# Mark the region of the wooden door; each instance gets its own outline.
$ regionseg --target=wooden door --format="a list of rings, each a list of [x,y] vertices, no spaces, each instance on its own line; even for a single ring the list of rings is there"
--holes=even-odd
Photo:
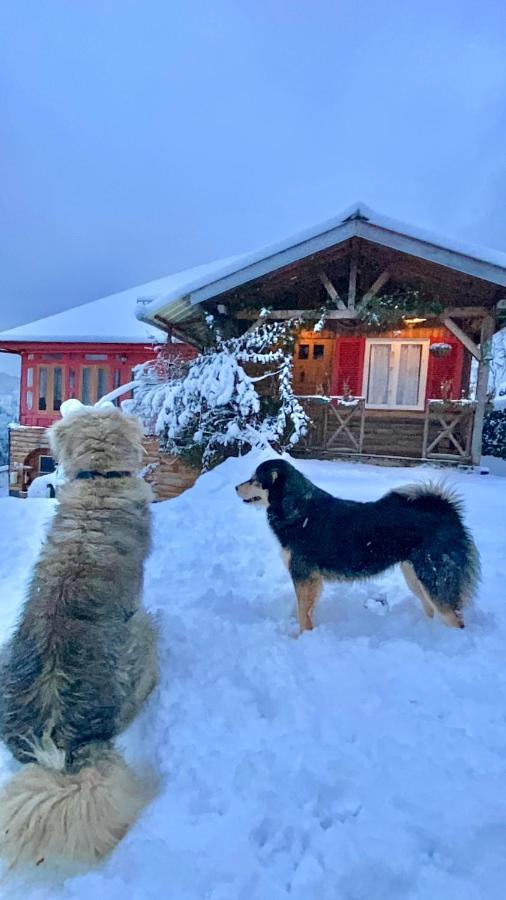
[[[331,389],[332,373],[332,364],[334,353],[335,338],[332,332],[327,332],[316,333],[312,331],[303,331],[300,335],[294,351],[293,381],[294,393],[299,396],[328,395]]]

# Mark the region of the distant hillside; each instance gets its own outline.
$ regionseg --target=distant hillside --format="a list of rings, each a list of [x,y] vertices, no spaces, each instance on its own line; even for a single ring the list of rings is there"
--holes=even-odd
[[[8,461],[8,424],[18,419],[19,401],[19,377],[6,373],[0,371],[0,465],[5,465]]]

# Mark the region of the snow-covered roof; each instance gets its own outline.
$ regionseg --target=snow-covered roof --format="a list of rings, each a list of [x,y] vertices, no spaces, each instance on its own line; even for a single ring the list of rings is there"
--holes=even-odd
[[[210,267],[204,265],[185,273],[180,273],[156,280],[61,312],[0,333],[0,351],[2,342],[17,343],[34,341],[41,342],[126,343],[137,343],[141,344],[163,340],[165,336],[154,323],[146,324],[135,316],[137,301],[153,301],[164,296],[181,282],[186,281],[190,271],[198,273],[199,277],[204,277]]]
[[[362,203],[356,203],[337,216],[258,251],[180,273],[167,281],[168,290],[149,302],[142,301],[137,308],[137,315],[142,321],[153,322],[158,315],[175,324],[193,315],[191,307],[303,258],[341,243],[353,237],[359,237],[506,287],[506,253],[472,245],[462,241],[449,239],[433,232],[410,225],[377,213]]]

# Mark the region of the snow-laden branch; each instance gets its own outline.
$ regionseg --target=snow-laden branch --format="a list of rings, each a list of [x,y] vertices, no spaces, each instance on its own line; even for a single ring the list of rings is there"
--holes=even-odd
[[[160,359],[137,368],[133,374],[138,384],[133,401],[127,401],[128,408],[141,416],[148,431],[157,435],[163,448],[170,452],[200,460],[204,468],[209,468],[227,455],[270,444],[280,448],[294,446],[306,432],[309,420],[293,392],[291,350],[286,348],[294,323],[262,323],[249,334],[226,340],[217,337],[215,347],[202,353],[190,362],[170,372],[164,371]],[[267,401],[256,392],[255,384],[269,378],[277,379],[277,390],[270,411],[266,412]],[[262,375],[249,375],[246,369],[251,365],[267,367]]]

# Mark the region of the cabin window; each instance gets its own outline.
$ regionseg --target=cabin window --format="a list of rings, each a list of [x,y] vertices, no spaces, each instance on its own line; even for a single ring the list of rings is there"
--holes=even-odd
[[[87,405],[91,405],[91,367],[84,367],[82,370],[82,379],[81,400],[83,404]]]
[[[108,384],[108,372],[106,368],[99,367],[97,371],[97,400],[104,396],[108,391],[107,382]]]
[[[316,342],[313,346],[313,359],[322,359],[324,356],[324,349],[325,349],[323,344],[316,344]]]
[[[38,407],[39,411],[47,411],[47,391],[48,373],[46,367],[39,367],[39,390]]]
[[[108,392],[109,370],[103,367],[89,366],[84,366],[81,371],[81,400],[84,405],[93,405],[103,396]]]
[[[69,398],[76,398],[76,387],[77,383],[76,376],[76,371],[72,367],[69,371]]]
[[[96,354],[90,353],[85,355],[85,359],[87,360],[94,361],[105,361],[109,358],[107,354]]]
[[[375,409],[390,409],[423,410],[427,377],[429,340],[407,340],[369,339],[366,345],[363,391],[367,407]]]
[[[33,408],[33,391],[34,375],[34,371],[33,367],[28,367],[26,371],[26,390],[25,394],[26,408],[30,412]]]
[[[39,458],[39,470],[40,474],[49,474],[55,471],[55,465],[53,457],[46,455],[41,455]]]
[[[115,369],[113,373],[113,389],[117,389],[121,384],[121,369]],[[120,405],[120,397],[116,397],[112,402],[119,407]]]
[[[59,411],[61,406],[62,400],[62,367],[55,367],[53,371],[53,411]]]
[[[59,411],[64,398],[63,393],[63,377],[64,371],[61,366],[40,366],[38,369],[38,395],[37,405],[38,411],[47,412],[51,414]],[[28,400],[28,391],[27,393],[27,402]]]
[[[303,360],[308,359],[309,359],[309,344],[301,344],[300,346],[299,344],[298,354],[298,358]]]

